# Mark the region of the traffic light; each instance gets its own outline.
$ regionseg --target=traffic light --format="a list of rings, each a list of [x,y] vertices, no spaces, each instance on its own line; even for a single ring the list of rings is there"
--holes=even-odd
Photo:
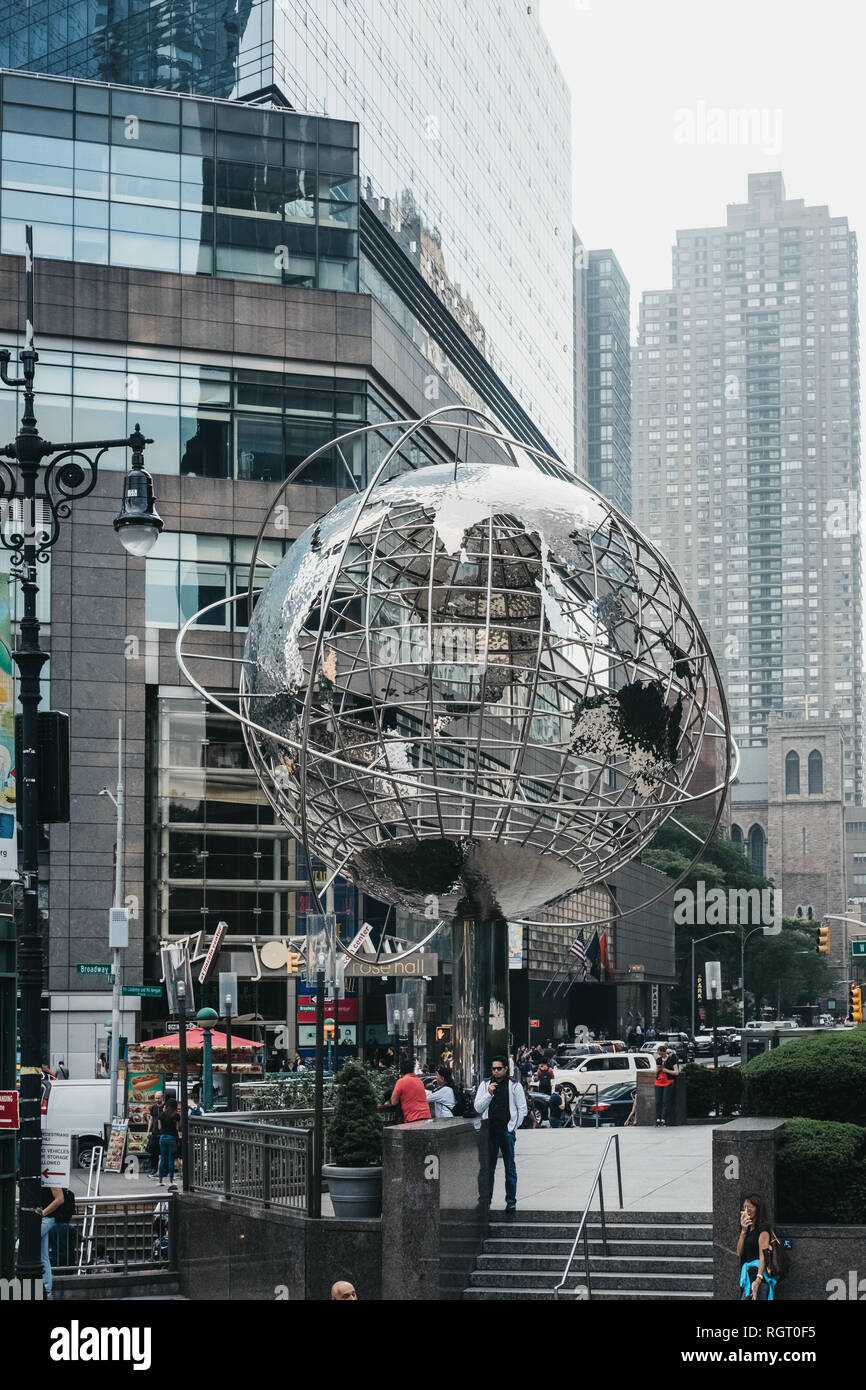
[[[817,952],[821,954],[829,955],[830,949],[830,926],[822,924],[819,929]]]
[[[849,1012],[851,1017],[855,1023],[860,1024],[863,1020],[861,990],[860,985],[852,984],[850,987],[850,1007]]]

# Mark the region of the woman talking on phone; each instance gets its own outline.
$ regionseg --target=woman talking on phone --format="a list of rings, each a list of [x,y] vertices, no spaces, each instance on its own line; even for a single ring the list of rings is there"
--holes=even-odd
[[[741,1300],[763,1301],[774,1299],[775,1280],[770,1273],[771,1222],[764,1199],[755,1193],[744,1198],[740,1219],[740,1233],[736,1251],[740,1260],[740,1278]]]

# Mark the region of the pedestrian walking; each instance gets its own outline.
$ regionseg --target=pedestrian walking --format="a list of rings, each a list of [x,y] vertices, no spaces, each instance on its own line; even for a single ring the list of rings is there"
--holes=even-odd
[[[676,1078],[680,1074],[675,1053],[669,1056],[666,1046],[661,1046],[658,1051],[656,1076],[655,1080],[656,1126],[666,1127],[670,1115]]]
[[[63,1059],[60,1059],[57,1065],[56,1072],[56,1079],[66,1080],[69,1079],[69,1072]]]
[[[760,1195],[752,1194],[744,1199],[740,1217],[740,1232],[737,1247],[737,1253],[740,1260],[740,1278],[741,1300],[763,1301],[774,1300],[776,1281],[771,1275],[768,1268],[772,1233],[772,1225],[765,1201]]]
[[[106,1054],[102,1051],[99,1055],[96,1071],[97,1079],[104,1079],[110,1076],[108,1062]]]
[[[491,1076],[480,1083],[473,1103],[476,1113],[488,1119],[489,1200],[492,1204],[496,1162],[501,1153],[505,1169],[506,1211],[512,1213],[516,1210],[517,1194],[517,1174],[515,1158],[516,1131],[520,1126],[527,1112],[526,1096],[521,1083],[509,1079],[507,1059],[500,1056],[492,1058]]]
[[[161,1186],[166,1172],[170,1183],[173,1182],[179,1141],[182,1137],[182,1125],[176,1101],[167,1099],[159,1115],[158,1122],[160,1158],[158,1177],[158,1182]]]
[[[389,1100],[381,1104],[377,1109],[382,1110],[392,1106],[399,1106],[404,1123],[414,1123],[431,1119],[428,1093],[420,1077],[414,1074],[414,1063],[406,1059],[401,1064],[401,1076],[396,1084]]]
[[[447,1066],[441,1064],[437,1067],[436,1078],[433,1089],[428,1092],[429,1103],[434,1119],[449,1119],[453,1117],[456,1106],[456,1097],[452,1074]]]

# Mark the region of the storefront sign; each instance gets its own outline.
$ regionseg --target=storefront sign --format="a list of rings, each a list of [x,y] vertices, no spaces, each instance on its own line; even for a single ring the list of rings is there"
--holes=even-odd
[[[400,961],[395,961],[386,956],[381,957],[378,963],[373,959],[368,962],[349,960],[346,967],[346,977],[385,977],[406,978],[428,976],[436,977],[438,970],[438,954],[430,952],[414,952]]]
[[[359,1004],[358,997],[339,999],[339,1009],[338,1018],[340,1022],[357,1022]],[[299,1023],[315,1023],[316,1011],[314,997],[304,996],[298,1000],[297,1018]],[[328,999],[325,1003],[325,1017],[333,1019],[334,1013],[333,1001]]]

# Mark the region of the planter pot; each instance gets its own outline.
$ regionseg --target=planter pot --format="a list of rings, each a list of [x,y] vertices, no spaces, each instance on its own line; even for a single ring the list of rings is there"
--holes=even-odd
[[[336,1217],[343,1219],[377,1218],[381,1215],[382,1197],[382,1166],[374,1166],[362,1168],[343,1167],[335,1165],[323,1165],[322,1174],[328,1185]]]

